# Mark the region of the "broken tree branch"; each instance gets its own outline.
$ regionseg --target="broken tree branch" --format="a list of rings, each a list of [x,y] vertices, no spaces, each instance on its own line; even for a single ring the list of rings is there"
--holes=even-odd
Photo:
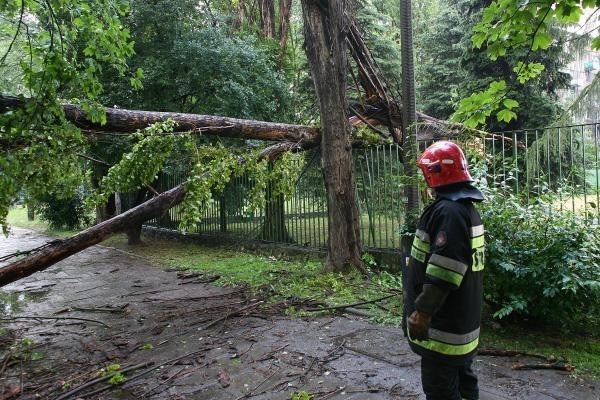
[[[575,366],[569,363],[562,363],[556,362],[554,363],[542,363],[534,364],[518,363],[510,367],[514,370],[528,370],[547,369],[571,372],[575,369]]]
[[[108,380],[117,374],[131,371],[152,366],[155,362],[148,362],[140,364],[125,368],[121,370],[110,373],[106,375],[87,382],[63,394],[54,400],[64,400],[98,383]]]
[[[256,302],[232,311],[227,313],[226,315],[211,322],[204,327],[203,330],[209,329],[211,327],[231,317],[236,316],[243,312],[255,307],[265,302],[263,301],[259,301],[257,302]]]
[[[228,137],[274,141],[284,141],[299,142],[300,140],[318,143],[320,134],[317,128],[307,126],[239,119],[216,116],[181,113],[133,110],[114,108],[105,108],[106,116],[106,124],[92,122],[82,108],[73,104],[63,104],[65,118],[84,131],[105,132],[117,132],[128,133],[143,129],[155,123],[171,119],[176,122],[175,133],[198,133]],[[34,99],[24,99],[12,96],[0,95],[0,113],[23,107]]]
[[[492,349],[482,348],[478,350],[478,355],[489,356],[513,357],[518,356],[525,356],[543,359],[549,361],[555,361],[555,358],[547,357],[543,355],[521,351],[500,349]]]
[[[128,134],[145,128],[154,123],[171,119],[177,123],[174,133],[179,134],[187,133],[272,141],[295,143],[302,143],[302,149],[314,147],[320,143],[321,133],[319,128],[308,126],[239,119],[216,116],[180,113],[122,109],[116,108],[105,108],[107,121],[104,125],[91,122],[82,108],[72,104],[63,104],[65,118],[88,134]],[[508,145],[512,145],[512,140],[501,135],[492,135],[484,131],[468,128],[461,124],[443,121],[417,111],[418,140],[437,140],[450,138],[465,133],[473,136],[488,137],[498,140],[504,140]],[[384,125],[389,125],[392,120],[392,125],[396,126],[395,116],[401,107],[382,92],[383,84],[378,81],[372,82],[374,95],[382,96],[384,106],[379,121]],[[0,113],[24,107],[26,103],[35,99],[25,99],[0,94]],[[11,148],[15,146],[25,146],[27,143],[12,142],[5,145]],[[391,130],[395,141],[400,144],[396,130]],[[377,101],[378,97],[367,100],[381,106],[382,101]],[[371,72],[374,67],[365,68]],[[520,148],[524,144],[517,142]],[[377,126],[371,122],[372,127]]]
[[[186,193],[185,185],[181,184],[121,214],[85,230],[69,238],[50,242],[47,246],[42,246],[40,250],[22,259],[0,268],[0,287],[45,269],[59,261],[68,257],[84,249],[101,242],[113,234],[124,231],[131,226],[161,215],[170,208],[183,201]]]
[[[392,294],[380,298],[368,301],[364,301],[351,304],[347,304],[334,306],[314,308],[309,308],[304,311],[312,312],[316,312],[330,310],[342,309],[354,307],[356,306],[368,304],[375,303],[385,300],[392,297],[399,296],[396,294]]]
[[[90,322],[99,324],[108,328],[111,327],[104,322],[92,319],[72,317],[56,317],[34,316],[14,316],[16,317],[4,318],[0,318],[0,321],[6,322],[25,319],[26,320],[73,320],[85,322]]]

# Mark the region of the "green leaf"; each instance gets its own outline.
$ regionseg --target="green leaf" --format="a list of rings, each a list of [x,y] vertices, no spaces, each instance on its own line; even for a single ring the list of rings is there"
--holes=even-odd
[[[504,105],[506,109],[510,110],[511,109],[519,106],[519,103],[516,101],[512,99],[506,99],[504,100],[503,101],[503,105]]]
[[[498,81],[494,81],[490,83],[488,91],[493,93],[501,91],[506,89],[506,83],[504,80],[500,80]]]
[[[486,34],[482,32],[481,32],[473,35],[471,39],[474,47],[478,49],[480,49],[486,38]]]
[[[552,42],[552,38],[547,32],[539,31],[538,31],[533,40],[532,47],[531,47],[533,51],[540,49],[544,50],[548,48]]]
[[[500,121],[507,122],[507,123],[514,119],[518,118],[517,117],[516,113],[507,109],[501,109],[497,114],[497,120]]]

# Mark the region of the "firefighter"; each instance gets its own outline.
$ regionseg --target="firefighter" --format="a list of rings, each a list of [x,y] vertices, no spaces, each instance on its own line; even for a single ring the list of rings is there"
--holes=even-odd
[[[421,374],[423,389],[428,400],[479,399],[477,376],[472,369],[472,363],[478,344],[482,298],[482,277],[484,266],[484,229],[480,216],[472,203],[484,200],[483,193],[473,186],[466,159],[460,147],[449,141],[440,141],[427,148],[418,160],[418,166],[423,172],[427,185],[434,193],[435,201],[425,208],[419,220],[405,273],[404,304],[404,320],[410,346],[414,352],[421,356]]]

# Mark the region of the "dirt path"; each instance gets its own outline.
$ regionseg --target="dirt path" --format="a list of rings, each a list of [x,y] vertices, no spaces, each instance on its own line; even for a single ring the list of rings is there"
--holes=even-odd
[[[98,377],[98,370],[110,364],[119,363],[123,367],[139,367],[125,374],[127,381],[120,387],[100,382],[67,398],[74,399],[219,399],[243,400],[290,399],[292,392],[306,391],[318,399],[422,399],[419,376],[419,360],[409,349],[400,329],[375,325],[357,317],[343,316],[302,319],[283,316],[279,307],[266,307],[251,298],[243,288],[219,288],[208,283],[210,277],[180,275],[151,266],[147,260],[107,247],[95,246],[42,272],[1,289],[5,306],[0,340],[0,400],[12,393],[19,399],[54,399]],[[556,371],[514,371],[509,368],[516,359],[479,357],[475,363],[481,382],[482,399],[589,400],[600,399],[600,389]],[[49,239],[36,233],[15,228],[10,237],[0,239],[0,255],[37,246]],[[94,396],[88,393],[105,389]],[[30,318],[36,316],[56,319]]]

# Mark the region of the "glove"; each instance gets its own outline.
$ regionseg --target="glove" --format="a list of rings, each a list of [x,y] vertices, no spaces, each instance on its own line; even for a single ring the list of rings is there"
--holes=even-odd
[[[431,320],[431,316],[429,314],[416,310],[410,315],[407,321],[408,323],[408,327],[409,337],[413,339],[420,340],[424,340],[428,339],[428,331],[430,324]]]

